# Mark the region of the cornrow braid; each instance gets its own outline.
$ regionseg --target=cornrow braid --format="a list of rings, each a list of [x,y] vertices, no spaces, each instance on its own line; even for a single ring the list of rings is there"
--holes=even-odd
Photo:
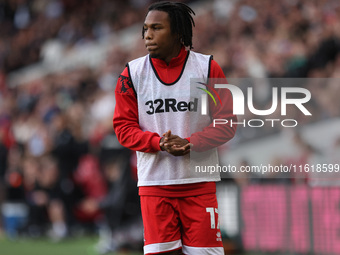
[[[170,21],[171,32],[178,35],[183,45],[192,49],[193,49],[192,43],[192,39],[193,35],[192,28],[195,24],[193,17],[191,16],[196,14],[190,7],[183,3],[177,2],[161,1],[163,2],[157,2],[149,6],[148,11],[149,12],[153,10],[163,11],[168,13]],[[142,37],[144,40],[144,27],[142,33]]]

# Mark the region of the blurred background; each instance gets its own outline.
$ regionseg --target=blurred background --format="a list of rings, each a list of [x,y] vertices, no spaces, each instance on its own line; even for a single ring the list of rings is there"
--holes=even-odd
[[[117,252],[141,254],[143,242],[143,232],[136,183],[135,154],[121,147],[113,133],[112,120],[115,104],[114,90],[118,77],[128,61],[147,54],[141,37],[142,27],[148,5],[155,1],[129,0],[1,0],[0,5],[0,247],[1,254],[113,254]],[[220,150],[222,163],[236,166],[269,163],[276,165],[325,163],[334,165],[340,163],[340,84],[340,2],[336,0],[282,0],[278,1],[260,0],[185,1],[196,11],[193,46],[195,51],[213,55],[229,79],[245,78],[262,79],[289,78],[307,78],[313,82],[302,85],[313,93],[307,108],[313,113],[308,118],[296,109],[289,109],[289,117],[299,120],[298,128],[286,130],[279,126],[272,128],[259,128],[239,127],[236,137]],[[246,175],[226,175],[218,186],[221,226],[227,254],[340,254],[340,193],[338,173],[323,180],[313,178],[304,171],[300,176]],[[271,81],[254,87],[254,103],[258,108],[268,109],[271,101]],[[238,120],[252,117],[247,113]]]

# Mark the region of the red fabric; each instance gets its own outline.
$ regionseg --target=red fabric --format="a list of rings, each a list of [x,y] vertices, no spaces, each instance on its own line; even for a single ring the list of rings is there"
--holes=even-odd
[[[100,172],[99,163],[95,157],[91,155],[86,155],[81,158],[77,169],[74,175],[74,179],[76,183],[82,190],[86,197],[94,198],[99,199],[104,197],[107,193],[107,188],[106,183]]]
[[[205,195],[182,198],[153,197],[151,196],[141,196],[141,208],[144,225],[144,245],[154,244],[158,244],[159,252],[163,252],[167,249],[172,250],[179,247],[166,247],[162,243],[172,242],[182,239],[182,245],[199,248],[216,247],[223,247],[218,221],[217,204],[216,194],[207,194]]]
[[[15,144],[15,139],[11,130],[11,126],[9,122],[7,123],[6,123],[2,126],[0,126],[0,143],[2,138],[2,142],[8,150],[9,149]]]
[[[196,196],[206,194],[215,194],[216,192],[216,183],[214,182],[199,182],[201,183],[183,184],[177,185],[155,186],[143,186],[139,187],[139,195],[153,196],[176,197],[181,197]]]
[[[100,172],[98,160],[94,156],[90,155],[86,155],[81,158],[79,164],[78,168],[74,174],[74,178],[75,182],[81,189],[85,196],[84,201],[88,199],[92,199],[99,200],[103,198],[107,193],[107,187],[105,181]],[[77,219],[84,222],[90,222],[94,221],[102,216],[102,212],[98,209],[92,212],[85,211],[82,207],[81,203],[74,207],[74,213]]]

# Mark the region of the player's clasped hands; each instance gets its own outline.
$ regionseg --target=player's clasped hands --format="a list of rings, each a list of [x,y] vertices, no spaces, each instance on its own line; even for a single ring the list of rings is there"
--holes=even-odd
[[[163,134],[163,136],[160,142],[160,146],[163,151],[167,151],[169,153],[174,156],[183,156],[189,153],[190,153],[192,144],[188,142],[188,140],[182,138],[177,135],[173,135],[170,130]]]

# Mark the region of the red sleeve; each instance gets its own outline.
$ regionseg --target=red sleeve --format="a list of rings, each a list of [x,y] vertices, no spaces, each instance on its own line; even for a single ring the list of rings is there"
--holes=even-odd
[[[237,120],[237,117],[233,113],[233,101],[231,93],[228,89],[215,89],[220,98],[222,103],[217,99],[217,106],[209,96],[209,106],[210,112],[212,119],[223,119],[228,120],[227,124],[213,126],[213,123],[212,123],[201,131],[191,134],[190,141],[193,145],[193,151],[205,151],[219,146],[227,142],[233,138],[235,134],[236,130],[236,124],[230,125],[231,120],[234,124]],[[209,79],[210,78],[209,84],[212,88],[216,82],[220,83],[220,79],[225,79],[225,83],[227,83],[226,78],[221,68],[215,60],[211,60],[210,71]],[[214,78],[218,78],[218,80],[214,82]],[[215,92],[209,89],[213,95]]]
[[[132,150],[146,152],[156,152],[161,150],[159,146],[160,138],[159,134],[146,131],[142,131],[139,125],[138,117],[138,113],[137,98],[131,80],[129,76],[127,66],[118,79],[115,91],[116,104],[114,113],[113,122],[113,126],[116,134],[119,141],[123,146],[128,148]]]

